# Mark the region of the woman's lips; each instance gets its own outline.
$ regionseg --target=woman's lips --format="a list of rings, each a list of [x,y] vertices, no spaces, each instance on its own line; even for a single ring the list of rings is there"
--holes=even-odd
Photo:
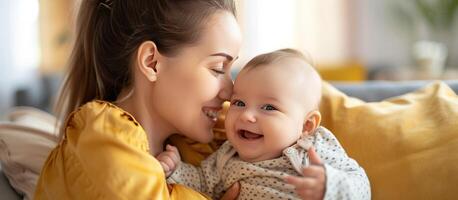
[[[223,108],[219,107],[206,107],[202,108],[203,113],[211,120],[211,121],[216,122],[218,118],[218,112]]]

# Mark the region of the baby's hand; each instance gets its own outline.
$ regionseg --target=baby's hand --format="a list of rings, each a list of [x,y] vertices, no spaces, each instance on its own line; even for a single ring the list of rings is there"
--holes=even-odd
[[[164,170],[166,177],[170,176],[174,171],[181,161],[180,156],[180,155],[177,148],[171,145],[167,145],[165,151],[156,156],[157,160],[159,160],[160,163]]]
[[[285,180],[288,183],[294,185],[297,193],[302,199],[307,199],[320,200],[324,198],[325,187],[326,179],[325,169],[323,164],[321,160],[312,146],[309,150],[310,166],[303,168],[303,177],[288,176]]]

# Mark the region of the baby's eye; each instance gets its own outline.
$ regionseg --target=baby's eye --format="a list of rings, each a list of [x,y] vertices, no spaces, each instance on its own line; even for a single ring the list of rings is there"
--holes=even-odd
[[[269,104],[262,106],[261,109],[268,110],[268,111],[277,110],[275,107]]]
[[[238,100],[234,100],[232,103],[232,105],[240,107],[244,107],[245,105],[246,104],[242,101]]]

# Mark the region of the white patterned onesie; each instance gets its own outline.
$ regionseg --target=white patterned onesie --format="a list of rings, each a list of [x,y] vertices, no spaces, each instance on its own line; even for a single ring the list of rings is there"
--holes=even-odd
[[[239,182],[241,187],[239,195],[239,199],[299,199],[299,197],[294,191],[293,186],[285,183],[282,179],[288,175],[301,176],[301,168],[309,165],[307,150],[311,144],[314,146],[317,153],[324,163],[326,174],[326,186],[324,199],[348,199],[354,200],[371,198],[369,181],[364,171],[355,160],[349,158],[333,134],[328,130],[323,127],[318,127],[313,136],[301,138],[296,144],[285,149],[281,157],[273,159],[251,163],[240,160],[231,144],[227,141],[214,153],[201,163],[201,167],[197,167],[184,163],[179,164],[176,170],[171,174],[167,180],[170,183],[177,183],[185,185],[208,195],[213,199],[220,199],[224,193],[234,182]]]

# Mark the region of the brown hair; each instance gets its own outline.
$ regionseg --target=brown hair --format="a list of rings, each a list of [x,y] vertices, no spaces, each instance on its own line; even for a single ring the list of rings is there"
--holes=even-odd
[[[173,56],[183,46],[192,44],[198,41],[202,27],[212,14],[220,10],[227,11],[235,15],[235,5],[233,0],[82,0],[78,13],[76,27],[76,36],[69,64],[69,71],[64,81],[59,98],[56,105],[56,111],[59,119],[66,118],[69,113],[87,102],[96,99],[110,101],[115,101],[122,89],[132,85],[131,59],[138,48],[145,41],[153,41],[162,55]]]

